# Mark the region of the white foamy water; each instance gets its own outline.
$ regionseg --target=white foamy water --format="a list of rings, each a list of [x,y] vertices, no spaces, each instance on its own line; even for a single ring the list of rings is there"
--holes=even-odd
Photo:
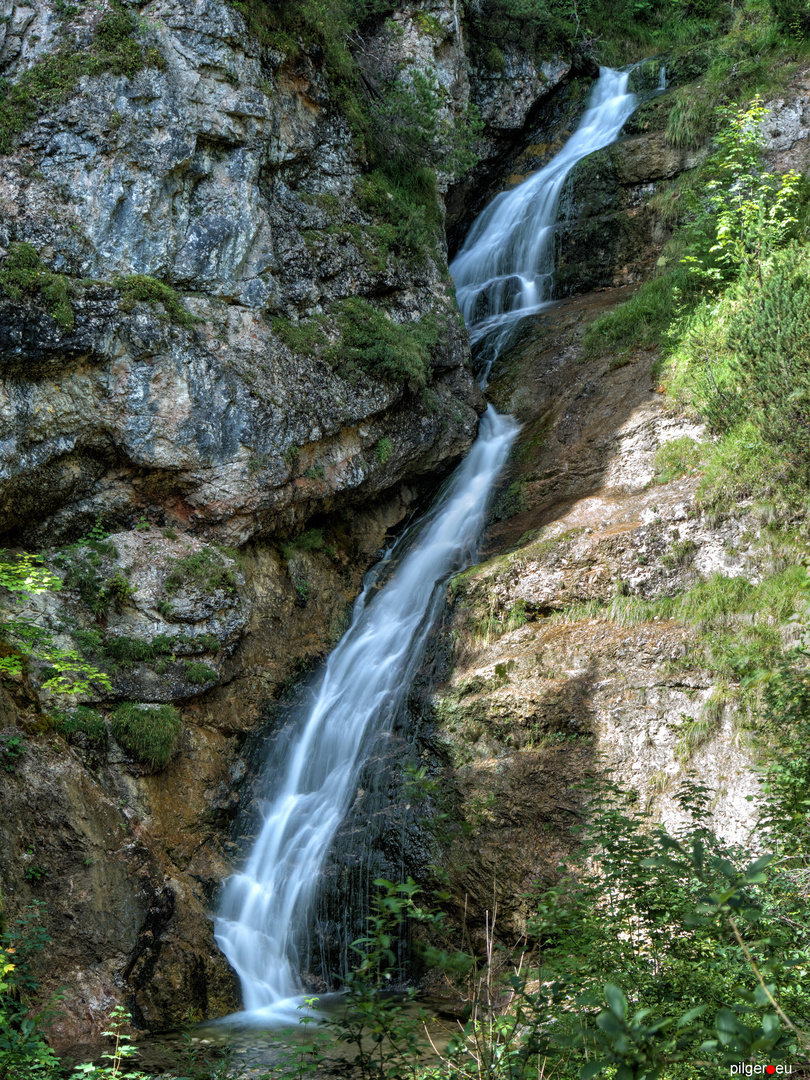
[[[475,221],[462,247],[450,267],[458,302],[474,343],[488,335],[490,361],[505,347],[516,321],[538,311],[550,301],[555,267],[555,234],[558,206],[564,185],[575,166],[585,157],[613,142],[636,106],[636,96],[628,92],[629,73],[602,68],[579,126],[559,153],[544,167],[515,188],[497,195]]]

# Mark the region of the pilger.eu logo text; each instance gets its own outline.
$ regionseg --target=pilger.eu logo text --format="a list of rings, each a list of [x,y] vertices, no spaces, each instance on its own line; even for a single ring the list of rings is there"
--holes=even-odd
[[[731,1065],[731,1076],[790,1076],[793,1072],[792,1064],[784,1062],[773,1064],[758,1063],[758,1064],[742,1063]]]

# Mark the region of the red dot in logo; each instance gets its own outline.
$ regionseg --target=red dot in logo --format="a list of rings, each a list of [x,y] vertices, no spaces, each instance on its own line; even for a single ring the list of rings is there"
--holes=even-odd
[[[771,1075],[775,1073],[776,1069],[774,1065],[768,1065],[765,1070],[767,1074]]]

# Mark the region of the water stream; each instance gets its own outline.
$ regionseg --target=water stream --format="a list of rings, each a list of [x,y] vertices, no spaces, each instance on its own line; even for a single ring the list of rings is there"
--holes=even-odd
[[[297,1022],[303,992],[296,943],[309,915],[322,866],[337,830],[352,801],[370,736],[392,724],[422,659],[426,639],[440,609],[448,576],[472,563],[487,514],[489,496],[518,431],[515,421],[489,407],[482,418],[477,441],[423,518],[413,524],[366,578],[349,628],[329,658],[307,713],[300,718],[267,769],[273,780],[265,796],[260,830],[245,866],[226,881],[216,927],[216,940],[241,979],[245,1012],[237,1015],[240,1023],[266,1027]],[[461,309],[474,342],[485,338],[490,345],[482,381],[518,320],[538,310],[551,298],[554,224],[563,183],[579,160],[614,140],[634,106],[635,98],[627,92],[628,75],[603,68],[579,127],[560,153],[547,166],[518,187],[496,197],[478,219],[451,268]]]
[[[541,310],[551,300],[555,265],[555,237],[558,205],[565,182],[581,159],[613,142],[638,103],[635,95],[628,91],[629,72],[602,68],[579,126],[558,154],[536,173],[515,188],[498,194],[476,219],[450,269],[456,288],[457,300],[473,342],[485,345],[484,368],[486,377],[495,359],[506,347],[518,321]]]

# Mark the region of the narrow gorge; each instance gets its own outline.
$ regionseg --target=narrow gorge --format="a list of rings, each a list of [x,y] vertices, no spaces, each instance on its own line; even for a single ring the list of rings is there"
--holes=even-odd
[[[98,1057],[116,1006],[145,1039],[224,1019],[262,1031],[298,1023],[305,1000],[342,989],[375,910],[375,880],[412,884],[426,909],[390,929],[388,985],[466,1023],[471,1001],[449,959],[457,947],[494,973],[493,949],[540,956],[566,925],[564,898],[578,895],[576,858],[608,777],[629,828],[685,835],[695,820],[730,851],[769,851],[779,833],[761,833],[793,746],[803,763],[807,560],[803,311],[809,127],[805,30],[786,31],[776,3],[655,3],[612,13],[600,3],[449,2],[152,0],[145,4],[8,0],[0,28],[0,872],[0,946],[37,990],[11,990],[12,1018],[57,996],[41,1031],[66,1068]],[[156,1076],[186,1076],[161,1060],[160,1037],[144,1060]],[[60,1075],[2,1062],[0,1080]],[[630,1067],[613,1043],[603,1066]],[[792,736],[772,724],[780,714],[796,718]],[[469,1075],[445,1058],[436,1076]]]

